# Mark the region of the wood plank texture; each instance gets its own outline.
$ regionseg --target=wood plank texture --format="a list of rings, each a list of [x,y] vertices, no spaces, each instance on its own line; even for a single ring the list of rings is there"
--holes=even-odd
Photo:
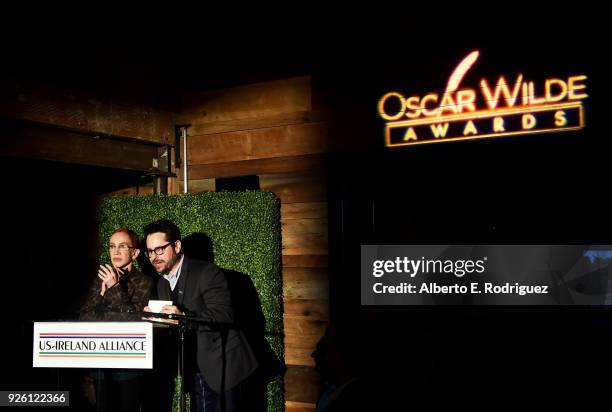
[[[172,144],[174,137],[174,113],[138,102],[123,101],[116,98],[89,96],[58,87],[3,80],[0,84],[0,116],[55,126],[77,132],[123,137],[160,144]]]
[[[309,76],[303,76],[253,84],[217,90],[194,93],[184,97],[182,109],[177,118],[178,123],[189,123],[195,126],[204,123],[211,123],[267,117],[312,110],[311,81]]]
[[[286,157],[322,153],[327,152],[327,129],[325,123],[309,123],[266,128],[189,137],[187,141],[188,149],[188,165],[194,165],[207,164],[269,158]]]
[[[289,365],[285,377],[285,399],[289,401],[315,404],[319,395],[320,383],[320,376],[313,367],[305,366]]]
[[[189,166],[188,171],[188,179],[200,179],[222,177],[229,177],[266,174],[317,171],[327,169],[328,161],[327,155],[316,154],[312,155],[293,156],[261,159],[247,160],[195,165]]]

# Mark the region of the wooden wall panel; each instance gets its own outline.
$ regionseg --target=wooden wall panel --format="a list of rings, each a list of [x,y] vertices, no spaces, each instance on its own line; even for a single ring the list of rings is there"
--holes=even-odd
[[[286,397],[291,399],[294,402],[314,404],[318,397],[318,390],[320,379],[320,377],[313,367],[309,367],[294,365],[289,365],[285,376],[287,381],[285,388]]]
[[[312,319],[307,317],[299,316],[285,316],[285,334],[302,335],[316,335],[323,336],[323,335],[328,323],[327,321],[321,320]]]
[[[302,235],[284,235],[282,245],[283,254],[292,255],[326,255],[328,252],[328,239],[327,234],[306,234]]]
[[[291,174],[278,174],[260,175],[260,189],[274,192],[280,199],[282,204],[305,202],[327,201],[327,182],[325,176],[311,173],[293,173]]]
[[[247,119],[263,118],[285,114],[312,110],[311,85],[310,77],[304,76],[254,84],[219,90],[197,93],[187,96],[183,100],[183,107],[177,118],[179,124],[189,123],[195,125],[214,122],[232,121]]]
[[[147,172],[151,170],[153,164],[152,160],[158,156],[157,147],[149,144],[116,139],[100,139],[93,136],[60,129],[27,124],[13,121],[0,121],[0,155],[7,156],[55,161],[77,164]]]
[[[289,315],[285,313],[284,319],[285,341],[285,360],[287,364],[294,365],[299,365],[314,366],[314,361],[311,355],[315,348],[318,341],[323,335],[328,324],[328,320],[320,320],[309,317]]]
[[[78,132],[117,136],[160,144],[172,144],[174,137],[174,113],[163,109],[158,109],[152,105],[135,102],[123,101],[117,98],[104,98],[77,93],[68,89],[46,85],[1,81],[0,86],[0,116],[48,125]]]
[[[188,193],[195,193],[208,192],[215,191],[216,186],[215,179],[198,179],[196,180],[188,179]],[[177,183],[178,185],[179,193],[183,193],[184,181],[180,179]]]
[[[327,164],[327,155],[316,154],[314,155],[306,155],[247,160],[191,165],[188,170],[188,179],[198,179],[252,175],[284,173],[300,173],[316,171],[325,168]]]
[[[285,299],[329,299],[329,290],[328,273],[326,269],[318,268],[284,268],[283,273],[283,280],[284,284],[283,293]]]
[[[306,77],[269,82],[223,90],[196,94],[184,100],[183,110],[179,113],[178,122],[191,124],[188,140],[189,191],[214,190],[214,179],[223,177],[259,175],[260,190],[267,190],[276,194],[281,201],[281,227],[282,233],[285,358],[288,368],[284,381],[287,412],[302,412],[314,410],[320,387],[320,377],[314,369],[314,361],[311,355],[329,323],[328,227],[327,212],[327,172],[329,140],[328,128],[323,114],[312,111],[310,79]]]
[[[326,268],[329,264],[329,260],[327,255],[283,255],[283,268],[292,267],[315,267]]]
[[[310,154],[323,153],[327,151],[327,131],[325,123],[309,123],[250,130],[196,136],[190,134],[188,138],[188,165],[194,165],[271,158],[294,156]]]
[[[307,111],[286,112],[279,114],[228,120],[218,121],[201,122],[196,119],[196,123],[189,128],[190,135],[196,136],[221,133],[235,131],[252,130],[273,127],[285,126],[295,124],[311,123],[325,121],[326,119],[322,112],[305,110]]]
[[[285,411],[288,412],[311,412],[315,410],[316,408],[316,403],[307,403],[291,401],[286,401],[285,406]]]
[[[293,219],[317,219],[327,218],[328,214],[328,207],[327,202],[301,202],[303,203],[281,204],[281,221],[285,221]]]
[[[327,234],[328,228],[328,222],[327,218],[306,218],[304,219],[286,219],[281,222],[283,235],[291,236],[292,235],[319,234]]]
[[[295,317],[308,317],[320,320],[329,320],[329,299],[328,297],[324,299],[314,299],[292,298],[284,298],[284,314]]]

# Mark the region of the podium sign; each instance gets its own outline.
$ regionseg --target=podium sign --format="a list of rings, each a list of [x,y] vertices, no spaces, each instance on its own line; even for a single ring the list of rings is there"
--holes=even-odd
[[[152,369],[153,341],[152,324],[147,322],[34,322],[33,367],[105,368]]]

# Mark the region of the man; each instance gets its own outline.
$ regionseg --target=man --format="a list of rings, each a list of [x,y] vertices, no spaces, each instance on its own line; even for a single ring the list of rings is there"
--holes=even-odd
[[[169,220],[158,220],[147,225],[144,229],[147,256],[160,276],[157,287],[159,300],[171,300],[174,304],[164,306],[160,312],[168,314],[184,314],[198,317],[208,322],[230,324],[234,323],[234,312],[226,278],[223,272],[214,264],[189,258],[183,255],[180,232],[177,226]],[[206,325],[199,325],[194,328],[197,332],[197,368],[195,389],[196,395],[196,406],[199,411],[233,411],[250,410],[246,397],[249,377],[257,367],[258,363],[252,350],[242,332],[235,329],[220,330]],[[147,306],[144,311],[151,311]]]
[[[323,336],[316,345],[316,349],[311,355],[315,362],[315,370],[321,375],[322,385],[316,407],[315,412],[350,412],[358,410],[389,410],[381,407],[374,383],[366,385],[362,377],[363,355],[361,351],[362,339],[359,333],[361,329],[355,321],[344,318],[338,325],[330,325]]]
[[[111,234],[108,245],[109,256],[113,265],[100,265],[97,275],[91,285],[89,293],[80,310],[80,319],[91,321],[139,321],[142,309],[149,301],[153,287],[153,280],[149,277],[144,275],[134,267],[133,262],[140,254],[138,236],[132,230],[125,228],[118,228]],[[98,411],[139,411],[143,375],[141,371],[128,369],[95,370],[92,375],[86,377],[86,383],[95,382],[95,395]]]

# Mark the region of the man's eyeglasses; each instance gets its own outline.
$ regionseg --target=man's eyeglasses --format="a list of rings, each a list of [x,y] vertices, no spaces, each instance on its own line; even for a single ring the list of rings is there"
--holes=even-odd
[[[146,253],[149,258],[153,256],[154,255],[162,255],[167,247],[175,242],[170,242],[165,245],[157,247],[153,249],[148,249],[147,248]]]
[[[118,245],[112,244],[109,245],[108,248],[111,253],[115,252],[115,250],[119,250],[121,252],[126,252],[134,248],[124,243]]]

